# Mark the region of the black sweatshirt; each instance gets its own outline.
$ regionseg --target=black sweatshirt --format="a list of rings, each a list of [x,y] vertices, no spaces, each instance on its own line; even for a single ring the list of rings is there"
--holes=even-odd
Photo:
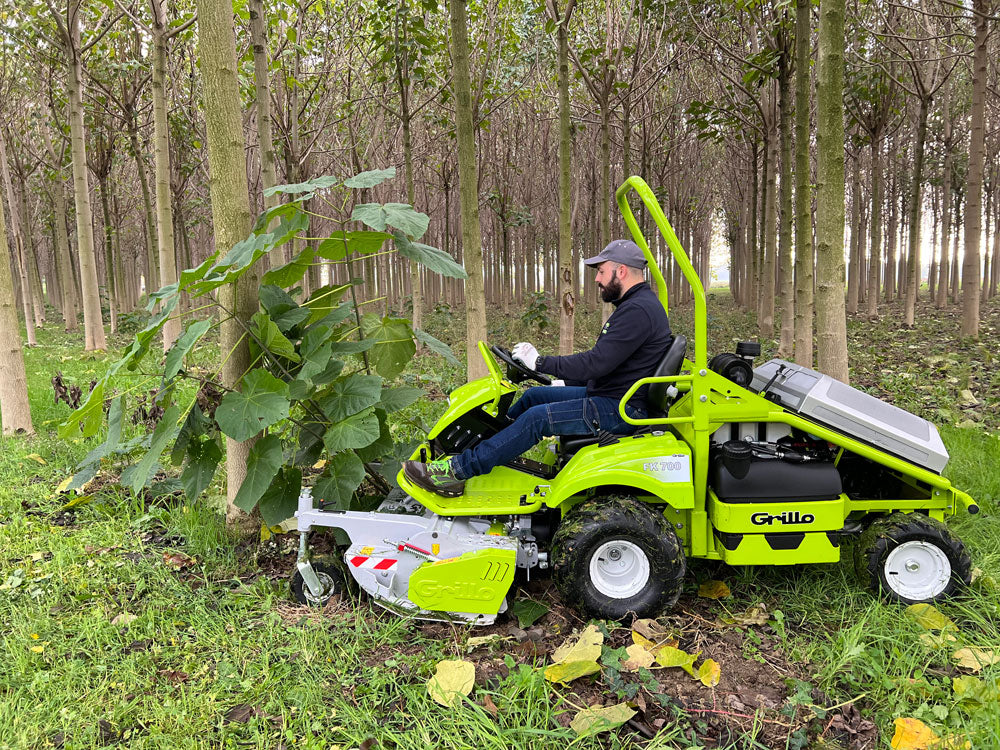
[[[540,372],[550,374],[571,384],[586,385],[588,396],[612,397],[619,400],[637,380],[652,375],[668,349],[672,338],[667,315],[659,299],[645,281],[632,287],[613,303],[616,308],[605,324],[593,348],[588,351],[572,355],[539,357],[535,368]],[[647,386],[642,386],[630,401],[631,405],[644,405]]]

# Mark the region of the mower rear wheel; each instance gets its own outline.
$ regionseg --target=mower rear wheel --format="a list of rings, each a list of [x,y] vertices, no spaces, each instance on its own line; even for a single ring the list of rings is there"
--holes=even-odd
[[[682,546],[670,522],[654,508],[632,496],[601,497],[584,502],[573,509],[559,526],[553,538],[553,565],[554,581],[564,600],[590,617],[619,620],[630,614],[640,617],[653,616],[672,606],[679,596],[686,570],[686,562]]]
[[[338,561],[327,558],[325,559],[312,561],[312,566],[323,588],[322,593],[317,597],[307,588],[300,572],[296,571],[291,581],[291,591],[293,596],[298,603],[320,608],[324,607],[331,598],[344,595],[347,590],[346,576],[342,566]]]
[[[962,542],[945,524],[921,514],[895,513],[885,518],[877,520],[861,535],[854,549],[855,569],[862,583],[889,599],[906,604],[941,601],[970,583],[971,560]]]

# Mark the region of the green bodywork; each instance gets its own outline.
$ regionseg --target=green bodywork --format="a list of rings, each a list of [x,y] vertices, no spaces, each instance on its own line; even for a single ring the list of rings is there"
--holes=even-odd
[[[512,549],[484,549],[463,554],[459,557],[424,563],[410,575],[408,597],[420,607],[432,611],[450,611],[480,614],[496,613],[513,581],[517,553]]]
[[[546,507],[566,511],[587,497],[605,494],[631,494],[663,507],[690,557],[720,559],[732,564],[788,564],[834,562],[840,559],[838,530],[864,514],[922,511],[939,520],[960,510],[974,509],[974,501],[941,476],[813,422],[739,386],[707,368],[707,301],[703,286],[650,188],[638,177],[630,177],[615,194],[627,227],[647,258],[652,281],[666,311],[667,287],[627,201],[633,190],[643,202],[694,294],[693,359],[685,359],[678,376],[643,378],[620,401],[619,414],[630,424],[650,427],[654,432],[622,438],[607,446],[591,445],[580,449],[550,481],[508,467],[497,467],[489,474],[468,480],[463,497],[446,498],[424,491],[399,474],[399,486],[429,509],[442,516],[512,516],[532,513]],[[900,498],[854,499],[844,494],[833,500],[729,504],[719,500],[708,486],[709,451],[712,432],[731,423],[782,423],[886,467],[905,490]],[[460,416],[478,407],[495,417],[500,400],[517,388],[503,377],[500,365],[482,342],[480,348],[490,374],[452,392],[448,408],[429,435],[431,441]],[[656,382],[672,382],[681,393],[664,418],[632,419],[623,408],[639,387]],[[429,440],[412,457],[430,449]],[[797,512],[797,518],[781,514]]]

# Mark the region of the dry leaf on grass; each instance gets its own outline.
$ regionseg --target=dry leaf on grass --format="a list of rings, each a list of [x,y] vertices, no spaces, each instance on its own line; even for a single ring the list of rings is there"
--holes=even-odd
[[[489,695],[484,694],[482,704],[483,708],[495,718],[499,713],[499,709]]]
[[[726,598],[732,595],[728,586],[725,582],[717,580],[709,580],[700,585],[697,593],[700,598],[717,599]]]
[[[570,726],[580,737],[591,736],[620,726],[635,716],[636,711],[628,707],[627,703],[621,703],[608,707],[594,707],[581,710],[573,719]]]
[[[264,716],[264,713],[256,707],[245,704],[240,704],[229,709],[224,716],[224,723],[245,723],[254,718]]]
[[[459,660],[443,660],[437,664],[436,674],[427,681],[427,691],[431,698],[438,703],[446,707],[454,707],[461,704],[463,697],[468,696],[472,689],[475,679],[475,667],[471,662]]]
[[[25,456],[26,459],[30,459],[42,465],[47,465],[46,460],[36,453],[32,453]]]
[[[196,564],[196,559],[181,552],[163,552],[163,562],[169,567],[180,569],[190,567]]]
[[[1000,651],[992,649],[985,649],[977,647],[967,647],[955,651],[952,655],[952,660],[959,666],[974,672],[979,672],[985,667],[993,664],[1000,663]]]
[[[912,619],[919,625],[926,630],[958,630],[957,625],[949,618],[932,605],[927,603],[918,603],[910,606],[905,609],[906,615]]]
[[[137,616],[128,612],[122,612],[116,616],[111,620],[111,624],[115,626],[123,625],[127,625],[139,618]]]
[[[960,735],[950,735],[942,738],[928,726],[918,719],[906,717],[895,719],[895,732],[891,741],[891,749],[896,750],[970,750],[972,746],[970,742]]]

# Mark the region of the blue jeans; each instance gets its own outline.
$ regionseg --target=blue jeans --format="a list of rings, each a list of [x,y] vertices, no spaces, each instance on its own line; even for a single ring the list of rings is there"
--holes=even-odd
[[[453,457],[451,464],[457,478],[464,479],[488,473],[496,466],[505,464],[523,453],[547,436],[595,436],[601,431],[624,435],[633,433],[636,428],[622,420],[618,412],[619,399],[598,396],[587,397],[585,387],[565,386],[540,386],[529,388],[507,413],[515,422],[493,436]],[[630,405],[625,408],[631,418],[643,418],[647,415],[644,409]]]

